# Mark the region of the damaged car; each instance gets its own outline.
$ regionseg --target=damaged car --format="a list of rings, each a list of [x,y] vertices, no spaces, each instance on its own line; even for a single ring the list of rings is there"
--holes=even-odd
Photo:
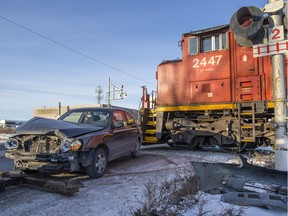
[[[137,157],[139,153],[142,136],[141,130],[132,114],[124,109],[114,108],[82,108],[70,110],[57,120],[39,117],[35,117],[19,126],[16,130],[16,135],[7,140],[5,144],[7,150],[5,154],[6,157],[14,160],[14,169],[26,172],[40,171],[47,172],[67,172],[86,171],[90,178],[102,177],[108,162],[125,155],[129,154],[133,157]]]

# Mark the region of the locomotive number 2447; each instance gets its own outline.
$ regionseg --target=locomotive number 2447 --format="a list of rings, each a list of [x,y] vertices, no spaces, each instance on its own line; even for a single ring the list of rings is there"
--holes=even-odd
[[[193,66],[191,67],[196,68],[210,66],[220,65],[219,64],[222,57],[222,55],[214,55],[216,56],[212,56],[209,58],[210,57],[197,58],[193,59]]]

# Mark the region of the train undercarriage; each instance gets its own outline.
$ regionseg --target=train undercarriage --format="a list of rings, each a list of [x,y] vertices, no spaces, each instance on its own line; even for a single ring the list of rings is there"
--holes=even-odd
[[[217,146],[225,151],[232,152],[238,152],[247,149],[252,149],[261,146],[273,146],[275,142],[275,132],[273,116],[274,115],[273,104],[266,102],[244,102],[240,103],[211,105],[201,105],[185,107],[157,107],[156,111],[146,110],[146,117],[143,117],[144,123],[143,131],[144,133],[144,141],[148,142],[152,140],[151,136],[156,136],[158,142],[165,142],[173,147],[183,147],[191,150],[196,148]],[[150,128],[148,122],[154,122],[154,130]]]

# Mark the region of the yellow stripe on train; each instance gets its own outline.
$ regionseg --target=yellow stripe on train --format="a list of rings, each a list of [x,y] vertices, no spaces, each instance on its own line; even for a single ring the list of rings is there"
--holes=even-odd
[[[204,104],[198,105],[180,106],[158,106],[156,109],[157,112],[177,111],[188,111],[207,110],[223,110],[236,109],[237,106],[236,103],[226,103],[222,104],[208,104],[202,105]],[[274,102],[268,102],[268,108],[274,108]]]

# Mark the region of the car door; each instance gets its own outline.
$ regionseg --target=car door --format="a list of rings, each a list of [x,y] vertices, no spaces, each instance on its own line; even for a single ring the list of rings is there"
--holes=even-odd
[[[112,131],[113,129],[113,145],[110,146],[110,159],[113,159],[119,157],[124,154],[125,154],[130,151],[129,146],[131,142],[129,135],[129,131],[127,127],[127,122],[126,117],[123,111],[121,110],[114,110],[112,114],[112,125],[114,125]]]
[[[127,122],[127,126],[126,127],[128,132],[129,140],[129,147],[130,151],[131,151],[135,150],[136,144],[136,142],[139,137],[139,130],[136,124],[136,122],[133,116],[128,112],[126,112],[124,111],[126,118]]]

